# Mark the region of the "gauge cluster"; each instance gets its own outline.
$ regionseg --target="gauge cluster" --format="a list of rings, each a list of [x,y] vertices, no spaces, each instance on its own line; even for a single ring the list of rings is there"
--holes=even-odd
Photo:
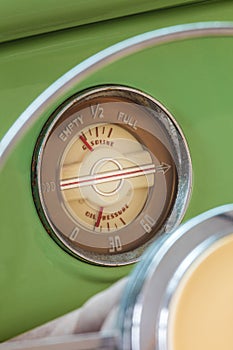
[[[176,122],[166,109],[151,97],[137,90],[122,86],[100,86],[71,97],[52,114],[40,133],[34,152],[32,167],[32,190],[38,213],[46,229],[59,244],[69,252],[77,257],[95,264],[106,265],[122,265],[135,262],[149,243],[169,225],[173,227],[180,221],[184,213],[191,189],[191,162],[186,142]],[[182,189],[182,200],[179,198]]]

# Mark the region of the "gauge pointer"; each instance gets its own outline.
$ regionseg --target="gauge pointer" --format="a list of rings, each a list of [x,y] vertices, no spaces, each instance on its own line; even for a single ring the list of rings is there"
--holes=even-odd
[[[94,228],[98,228],[100,224],[103,212],[103,209],[105,208],[101,207],[100,208],[98,214],[97,220],[95,224]]]
[[[83,135],[80,135],[79,139],[80,137],[80,139],[90,151],[93,151],[93,148],[92,147],[88,142]]]

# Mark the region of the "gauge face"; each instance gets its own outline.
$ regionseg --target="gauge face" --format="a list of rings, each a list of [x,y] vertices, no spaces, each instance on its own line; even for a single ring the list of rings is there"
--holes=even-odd
[[[191,167],[189,154],[186,143],[175,121],[161,105],[150,97],[136,90],[118,86],[107,86],[93,89],[72,97],[56,110],[45,125],[39,136],[34,153],[32,167],[32,190],[38,213],[46,229],[61,246],[77,257],[96,264],[107,265],[118,265],[127,264],[137,261],[142,252],[155,237],[179,222],[187,205],[191,183]]]

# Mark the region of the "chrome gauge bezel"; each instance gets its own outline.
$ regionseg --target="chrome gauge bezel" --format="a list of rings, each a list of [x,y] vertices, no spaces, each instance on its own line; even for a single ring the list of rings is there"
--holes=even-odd
[[[189,269],[206,251],[224,238],[233,234],[233,204],[229,204],[212,209],[195,217],[179,227],[170,234],[166,234],[154,242],[144,255],[141,262],[137,265],[130,278],[119,307],[119,311],[116,320],[116,326],[120,333],[119,342],[119,349],[125,349],[140,350],[144,349],[145,341],[148,345],[147,350],[166,350],[170,349],[169,342],[169,332],[170,312],[172,299],[184,276]]]
[[[62,104],[50,117],[43,128],[38,138],[33,156],[32,165],[32,189],[34,201],[40,218],[46,230],[60,246],[75,257],[91,263],[99,265],[112,266],[126,265],[138,261],[142,253],[154,240],[157,236],[169,231],[178,225],[182,219],[187,208],[191,193],[192,185],[192,170],[191,159],[187,143],[183,134],[175,119],[162,104],[152,97],[136,89],[124,86],[113,85],[95,87],[74,95]],[[87,101],[101,96],[116,97],[122,98],[126,97],[134,103],[141,105],[153,111],[153,117],[156,118],[165,132],[174,151],[174,161],[176,166],[177,176],[177,195],[174,204],[162,226],[159,229],[150,239],[134,249],[123,253],[111,254],[99,254],[86,251],[80,248],[78,250],[68,244],[50,218],[48,214],[48,210],[43,200],[43,193],[40,179],[41,177],[42,156],[49,136],[63,114],[72,106],[84,100]]]

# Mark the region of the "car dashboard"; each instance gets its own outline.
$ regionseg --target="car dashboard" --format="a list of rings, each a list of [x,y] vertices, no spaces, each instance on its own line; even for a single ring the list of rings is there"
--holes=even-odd
[[[75,4],[71,1],[66,4],[58,3],[57,7],[45,2],[32,9],[28,1],[24,1],[22,8],[11,12],[11,4],[5,6],[0,55],[1,145],[1,187],[0,194],[1,218],[0,269],[1,273],[0,340],[4,341],[82,306],[89,298],[130,273],[142,254],[155,239],[171,232],[180,224],[209,209],[232,202],[233,196],[232,176],[233,172],[232,152],[233,114],[232,88],[233,84],[233,5],[231,1],[194,1],[136,2],[134,9],[127,1],[110,6],[103,1]],[[83,209],[88,198],[92,209]],[[79,153],[86,152],[84,158],[77,156],[75,146]],[[69,164],[77,164],[74,171]],[[7,20],[11,15],[12,25]]]

